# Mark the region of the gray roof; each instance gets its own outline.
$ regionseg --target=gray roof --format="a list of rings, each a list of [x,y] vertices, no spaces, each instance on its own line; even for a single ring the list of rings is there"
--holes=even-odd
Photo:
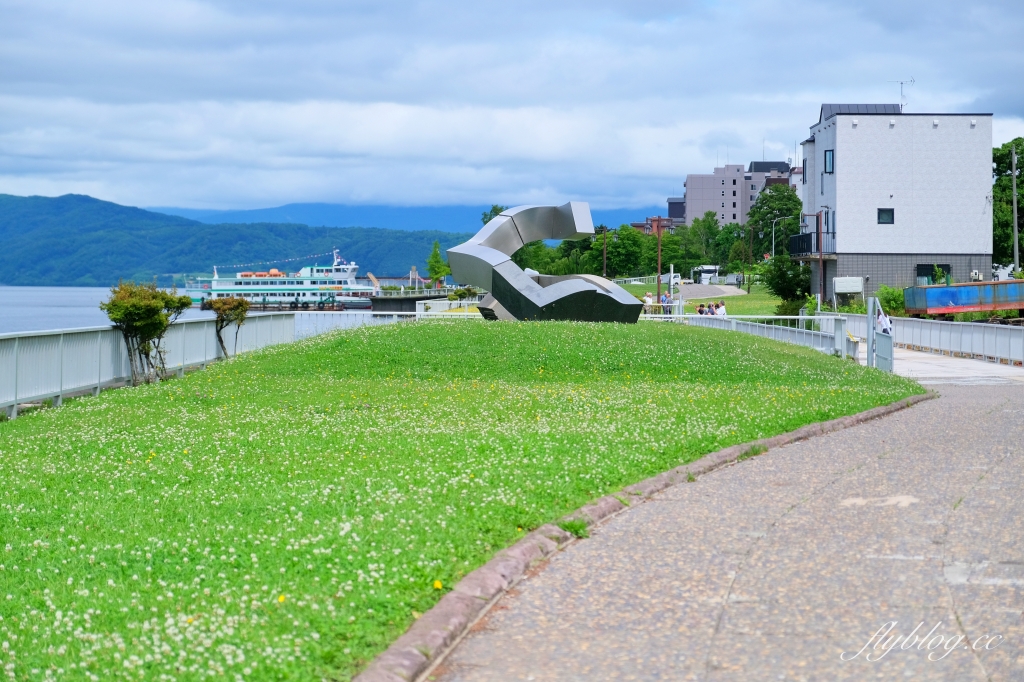
[[[901,114],[901,106],[898,104],[822,104],[818,124],[838,114],[879,114],[886,115]]]
[[[789,163],[781,161],[751,161],[747,172],[762,172],[767,173],[773,170],[781,172],[790,172],[790,167]]]

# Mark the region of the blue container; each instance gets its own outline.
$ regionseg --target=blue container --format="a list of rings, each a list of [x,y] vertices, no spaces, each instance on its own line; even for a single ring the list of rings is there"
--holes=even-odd
[[[917,286],[904,289],[905,308],[909,314],[952,314],[965,312],[990,311],[1009,309],[1024,309],[1024,280],[1011,280],[1000,282],[974,282],[958,284]]]

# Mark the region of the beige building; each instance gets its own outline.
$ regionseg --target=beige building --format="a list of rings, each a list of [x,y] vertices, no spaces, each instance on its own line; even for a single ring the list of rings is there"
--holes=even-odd
[[[736,223],[743,224],[747,222],[748,212],[756,200],[758,194],[771,184],[780,183],[789,183],[790,163],[778,161],[750,162],[748,169],[738,164],[715,168],[713,174],[688,174],[685,184],[685,196],[668,198],[669,216],[677,224],[691,225],[695,219],[701,217],[708,211],[714,212],[721,224]]]

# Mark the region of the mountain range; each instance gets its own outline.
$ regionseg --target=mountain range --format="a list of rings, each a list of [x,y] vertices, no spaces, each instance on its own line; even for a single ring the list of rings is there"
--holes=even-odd
[[[109,286],[120,279],[151,280],[155,277],[161,285],[183,282],[186,275],[210,274],[215,264],[229,269],[232,265],[321,254],[337,248],[345,259],[359,263],[361,275],[369,271],[379,276],[399,276],[408,272],[412,264],[425,273],[427,257],[436,239],[443,250],[468,239],[480,224],[480,219],[464,233],[433,230],[399,230],[370,227],[312,227],[296,222],[231,223],[213,224],[112,203],[82,195],[66,195],[58,197],[23,197],[0,194],[0,236],[5,266],[0,273],[0,284],[47,286]],[[315,261],[326,264],[328,256],[296,260],[278,266],[292,271]]]
[[[151,207],[147,210],[187,218],[208,224],[231,223],[298,223],[313,226],[345,227],[354,226],[376,227],[397,230],[436,230],[446,232],[476,232],[481,226],[481,215],[491,207],[481,205],[419,206],[350,205],[321,203],[294,203],[278,207],[246,210],[220,210],[165,207]],[[665,214],[666,206],[652,206],[629,209],[592,209],[592,217],[595,224],[603,224],[613,227],[626,223],[642,221],[649,216]]]

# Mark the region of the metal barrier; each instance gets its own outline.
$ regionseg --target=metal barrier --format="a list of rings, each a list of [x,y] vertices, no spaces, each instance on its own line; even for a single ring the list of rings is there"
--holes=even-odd
[[[484,320],[479,313],[429,312],[397,312],[343,311],[333,312],[326,311],[311,313],[295,313],[295,340],[302,339],[338,329],[348,329],[363,326],[373,326],[408,321],[435,319]]]
[[[813,348],[826,353],[857,358],[858,340],[848,338],[845,321],[841,318],[823,317],[819,318],[791,316],[724,316],[687,314],[683,315],[642,315],[641,320],[651,321],[674,322],[702,327],[736,331]]]
[[[4,409],[9,418],[15,418],[18,404],[50,399],[58,406],[65,395],[90,391],[97,395],[102,388],[129,382],[131,375],[127,352],[120,332],[110,326],[76,329],[0,334],[0,409]],[[188,367],[203,366],[221,357],[212,319],[178,321],[169,328],[163,342],[167,370],[182,373]],[[253,314],[238,331],[237,352],[243,352],[295,340],[295,328],[291,313]],[[236,348],[233,327],[225,330],[225,343],[231,353]]]
[[[1024,327],[968,322],[950,322],[912,318],[902,318],[892,317],[891,321],[893,326],[893,342],[898,347],[953,356],[974,358],[1017,365],[1024,364]],[[852,335],[867,337],[867,315],[841,314],[847,319]]]

